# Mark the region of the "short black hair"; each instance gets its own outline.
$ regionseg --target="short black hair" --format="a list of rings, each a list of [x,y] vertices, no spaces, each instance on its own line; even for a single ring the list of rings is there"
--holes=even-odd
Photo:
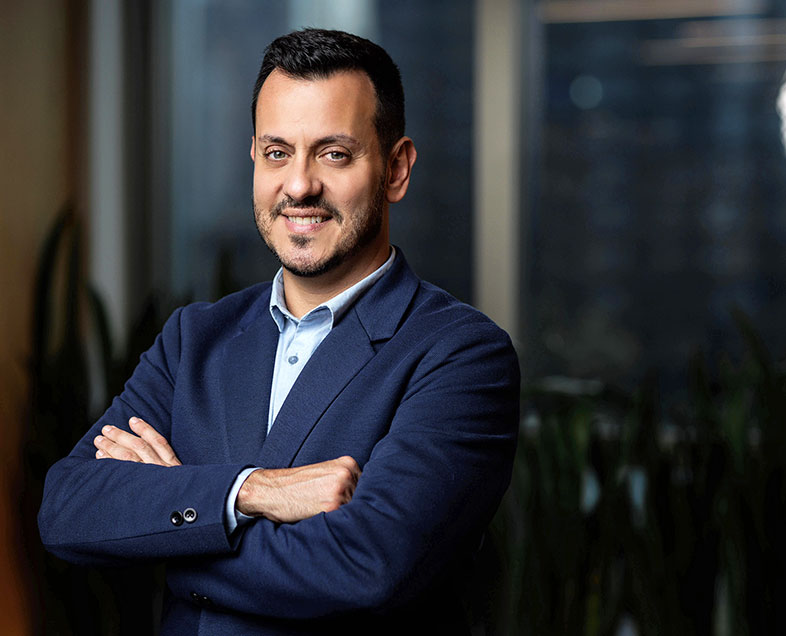
[[[266,48],[254,89],[251,106],[252,124],[256,133],[256,107],[259,93],[265,80],[276,68],[292,78],[312,80],[325,79],[336,73],[344,71],[362,71],[369,77],[375,90],[377,100],[374,122],[383,155],[387,155],[398,140],[404,135],[405,125],[404,94],[399,69],[384,49],[369,40],[342,31],[307,28],[277,38]]]

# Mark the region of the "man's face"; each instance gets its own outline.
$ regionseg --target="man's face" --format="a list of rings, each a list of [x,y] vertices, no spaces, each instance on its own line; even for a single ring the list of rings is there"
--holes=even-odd
[[[287,271],[299,276],[316,276],[330,272],[342,278],[358,279],[379,254],[388,250],[388,224],[385,186],[386,170],[373,121],[376,105],[373,85],[365,74],[358,72],[338,73],[326,79],[310,80],[292,79],[276,69],[266,79],[259,93],[256,115],[256,132],[251,151],[254,162],[254,213],[259,233]]]

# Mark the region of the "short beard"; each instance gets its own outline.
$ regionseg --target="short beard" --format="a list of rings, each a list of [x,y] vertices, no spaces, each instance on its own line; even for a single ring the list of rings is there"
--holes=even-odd
[[[336,247],[336,251],[324,261],[302,266],[292,263],[285,263],[270,241],[263,234],[259,220],[264,212],[260,211],[252,199],[255,221],[260,236],[284,269],[299,277],[314,278],[333,270],[360,252],[378,236],[382,228],[385,196],[385,175],[383,174],[370,205],[365,211],[365,219],[362,225],[346,236]],[[320,197],[309,197],[297,202],[287,195],[282,201],[278,202],[270,212],[271,222],[283,214],[284,210],[302,208],[311,209],[318,208],[327,211],[337,223],[345,223],[344,214],[332,205]],[[296,234],[288,238],[297,248],[305,248],[313,238]]]

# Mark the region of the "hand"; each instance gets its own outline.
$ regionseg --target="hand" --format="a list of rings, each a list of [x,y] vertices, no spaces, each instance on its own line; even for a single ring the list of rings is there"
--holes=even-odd
[[[93,441],[97,449],[96,458],[101,459],[110,458],[126,461],[131,461],[164,466],[179,466],[181,463],[165,438],[143,420],[133,416],[129,421],[129,426],[136,435],[110,425],[104,426],[102,430],[103,435],[97,436]]]
[[[240,489],[236,502],[237,510],[249,516],[262,516],[279,523],[291,523],[311,517],[319,513],[335,510],[352,499],[361,471],[353,457],[345,456],[332,460],[295,468],[279,469],[259,469],[250,474]]]

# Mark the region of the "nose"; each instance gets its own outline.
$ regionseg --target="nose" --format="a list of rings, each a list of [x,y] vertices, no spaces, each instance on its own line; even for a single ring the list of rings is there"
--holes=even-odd
[[[307,157],[300,157],[289,164],[284,185],[284,193],[296,201],[301,201],[305,198],[321,194],[322,184],[318,177],[316,168]]]

